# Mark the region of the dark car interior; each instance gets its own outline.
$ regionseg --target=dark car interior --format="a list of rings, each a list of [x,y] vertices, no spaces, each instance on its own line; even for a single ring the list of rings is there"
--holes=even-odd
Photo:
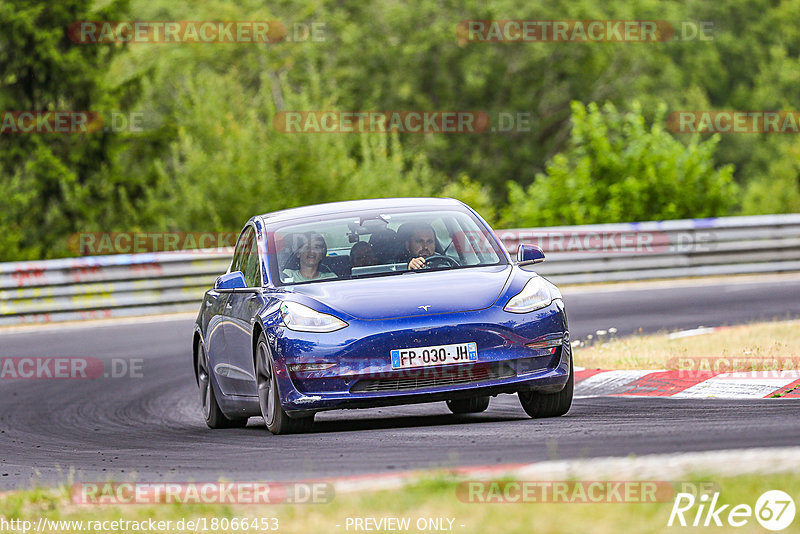
[[[395,231],[385,226],[380,228],[368,227],[369,232],[355,232],[351,233],[357,240],[353,243],[366,242],[371,246],[374,254],[374,265],[404,263],[409,260],[405,242],[410,234],[410,230],[414,223],[404,223]],[[319,267],[320,272],[329,272],[334,274],[339,278],[347,278],[351,277],[352,263],[349,255],[328,255],[321,260]],[[293,251],[287,258],[281,269],[299,269],[299,251],[304,241],[300,235],[296,234],[286,235],[285,242],[293,245]],[[442,254],[444,250],[437,235],[436,237],[435,250],[436,254]],[[368,239],[362,240],[366,235],[370,235]]]

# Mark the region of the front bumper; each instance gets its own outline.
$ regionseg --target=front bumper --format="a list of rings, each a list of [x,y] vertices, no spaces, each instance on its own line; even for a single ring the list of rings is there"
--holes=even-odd
[[[562,390],[570,375],[571,355],[567,319],[562,300],[555,300],[550,306],[527,314],[512,314],[495,307],[473,312],[421,316],[381,321],[356,320],[340,331],[324,334],[297,332],[278,327],[271,342],[282,407],[290,414],[297,416],[321,410],[370,407],[417,403],[515,392],[522,389],[554,392]],[[458,364],[393,371],[389,354],[392,349],[418,347],[475,341],[478,347],[478,363],[468,365]],[[297,364],[332,363],[330,369],[298,372]],[[527,343],[559,340],[558,346],[545,348],[528,348]]]

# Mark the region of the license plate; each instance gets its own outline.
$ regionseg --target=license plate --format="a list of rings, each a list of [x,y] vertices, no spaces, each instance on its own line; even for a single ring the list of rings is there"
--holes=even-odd
[[[459,363],[477,362],[478,358],[476,343],[471,342],[436,346],[407,348],[391,350],[392,369],[400,369],[434,366]]]

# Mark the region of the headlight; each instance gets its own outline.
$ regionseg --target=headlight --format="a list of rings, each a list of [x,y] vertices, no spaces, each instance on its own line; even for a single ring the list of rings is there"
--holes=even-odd
[[[316,332],[333,332],[349,325],[340,319],[332,315],[321,313],[311,308],[304,305],[292,302],[284,302],[281,306],[280,311],[283,323],[288,328],[295,331]]]
[[[560,292],[556,289],[551,287],[546,281],[539,277],[536,277],[529,280],[524,287],[521,292],[511,298],[504,308],[504,310],[512,313],[527,313],[550,305],[553,300],[562,298]]]

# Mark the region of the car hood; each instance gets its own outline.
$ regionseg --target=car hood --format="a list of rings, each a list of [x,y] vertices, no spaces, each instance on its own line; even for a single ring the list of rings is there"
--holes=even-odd
[[[307,296],[319,301],[354,318],[365,320],[381,320],[422,315],[473,311],[490,307],[502,293],[512,272],[511,265],[501,265],[428,272],[420,272],[371,278],[336,281],[299,285],[292,288],[291,292]]]

